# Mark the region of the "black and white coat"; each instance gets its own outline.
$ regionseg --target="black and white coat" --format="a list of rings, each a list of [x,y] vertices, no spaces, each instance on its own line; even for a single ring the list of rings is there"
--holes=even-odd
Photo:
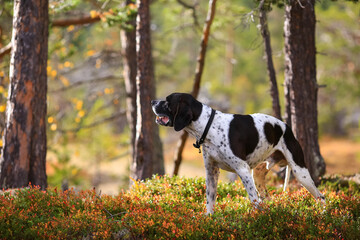
[[[207,213],[213,213],[216,199],[219,168],[229,171],[237,173],[242,181],[251,201],[256,205],[260,202],[255,183],[250,170],[267,160],[272,165],[278,162],[284,162],[291,168],[293,173],[299,182],[316,198],[325,199],[316,187],[305,165],[303,153],[299,143],[295,138],[290,128],[283,122],[271,116],[259,113],[248,115],[232,114],[228,114],[216,111],[208,132],[202,145],[203,151],[202,150],[206,171],[206,179]],[[173,93],[167,97],[165,101],[155,100],[151,102],[154,113],[157,115],[156,122],[161,125],[173,127],[177,132],[183,129],[197,139],[201,138],[211,115],[212,108],[199,102],[189,94],[179,93]]]

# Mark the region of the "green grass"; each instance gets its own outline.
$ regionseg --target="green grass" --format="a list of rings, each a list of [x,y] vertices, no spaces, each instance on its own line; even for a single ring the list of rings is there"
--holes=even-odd
[[[51,187],[46,191],[42,191],[35,187],[18,190],[11,194],[7,192],[0,195],[0,239],[80,239],[84,238],[105,239],[246,239],[357,239],[360,235],[360,195],[358,185],[351,184],[345,188],[327,184],[321,187],[322,191],[326,197],[326,205],[314,200],[312,196],[304,189],[284,193],[272,191],[270,200],[263,203],[260,211],[253,208],[241,183],[220,183],[218,189],[218,197],[214,215],[205,216],[205,180],[201,178],[161,177],[156,176],[148,181],[136,183],[130,191],[123,192],[115,196],[97,195],[95,191],[85,191],[79,192],[69,191],[63,192]]]

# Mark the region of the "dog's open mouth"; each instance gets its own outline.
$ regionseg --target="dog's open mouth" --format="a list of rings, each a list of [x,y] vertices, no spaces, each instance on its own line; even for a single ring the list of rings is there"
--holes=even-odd
[[[167,126],[168,125],[170,121],[169,117],[165,116],[161,116],[157,115],[156,118],[156,122],[161,125]]]

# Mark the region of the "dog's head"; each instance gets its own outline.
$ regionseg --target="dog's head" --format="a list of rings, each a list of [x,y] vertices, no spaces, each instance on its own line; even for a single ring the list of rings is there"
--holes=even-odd
[[[202,109],[202,104],[195,99],[192,95],[184,93],[173,93],[166,97],[166,101],[160,100],[155,100],[151,101],[153,111],[156,115],[156,123],[160,125],[172,127],[177,131],[180,131],[200,116]]]

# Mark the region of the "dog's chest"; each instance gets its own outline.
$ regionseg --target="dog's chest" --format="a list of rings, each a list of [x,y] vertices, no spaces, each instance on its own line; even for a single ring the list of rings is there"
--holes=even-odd
[[[229,123],[233,120],[233,115],[229,114],[225,114],[218,112],[216,117],[214,121],[211,126],[209,133],[203,146],[203,150],[210,156],[211,156],[212,160],[217,162],[218,167],[224,170],[234,172],[235,166],[239,164],[239,160],[233,153],[230,147],[229,140],[229,135],[230,127]]]

